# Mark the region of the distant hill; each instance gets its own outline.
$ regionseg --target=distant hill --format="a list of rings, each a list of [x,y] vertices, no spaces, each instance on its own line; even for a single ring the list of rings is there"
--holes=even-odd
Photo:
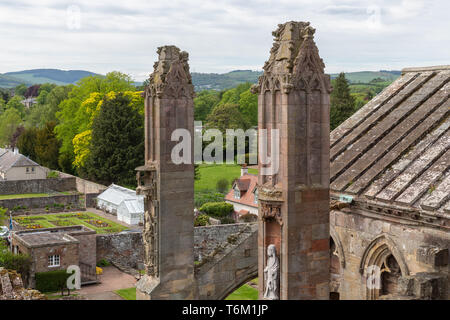
[[[0,74],[0,87],[7,88],[12,88],[22,83],[28,86],[45,83],[53,83],[59,85],[73,84],[82,78],[96,74],[92,72],[80,70],[68,70],[68,71],[56,69],[34,69]],[[247,82],[256,83],[263,71],[239,70],[221,74],[215,73],[192,73],[192,80],[196,91],[211,89],[214,90],[222,90],[232,88],[239,84]],[[400,76],[401,71],[393,71],[381,70],[379,71],[370,71],[352,72],[346,73],[346,77],[352,84],[364,83],[368,83],[373,80],[379,78],[384,81],[391,82]],[[338,77],[338,73],[329,75],[333,78]],[[136,81],[135,85],[142,85]]]
[[[222,90],[231,88],[236,86],[239,84],[247,82],[254,83],[258,82],[258,77],[263,73],[259,71],[243,70],[236,70],[226,73],[222,74],[212,73],[197,73],[195,72],[191,73],[193,83],[196,91],[209,90],[207,89],[218,90]]]
[[[222,74],[212,73],[192,73],[192,80],[196,91],[211,89],[216,90],[222,90],[234,87],[241,83],[249,82],[254,83],[258,82],[258,78],[262,73],[262,71],[240,70]],[[345,74],[347,79],[353,84],[362,83],[368,83],[373,80],[379,78],[385,81],[391,82],[400,76],[401,71],[393,71],[381,70],[379,71],[372,71],[350,72]],[[335,78],[339,75],[337,74],[330,74],[331,78]]]
[[[368,83],[374,79],[379,78],[385,81],[391,82],[398,78],[401,74],[401,71],[393,71],[381,70],[379,71],[367,71],[353,72],[345,73],[346,78],[352,83]],[[330,75],[333,80],[335,78],[340,74],[336,73]]]
[[[62,85],[73,84],[82,78],[93,75],[98,75],[92,72],[80,70],[68,70],[68,71],[56,69],[35,69],[31,70],[27,70],[15,72],[11,72],[0,74],[0,87],[7,88],[11,88],[23,83],[28,86],[36,84],[49,83],[53,83],[58,85]]]

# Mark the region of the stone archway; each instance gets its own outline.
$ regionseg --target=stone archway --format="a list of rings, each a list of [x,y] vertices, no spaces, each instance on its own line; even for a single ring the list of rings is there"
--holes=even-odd
[[[342,282],[345,265],[345,257],[341,241],[334,229],[331,228],[330,231],[330,300],[340,300],[340,287]]]
[[[377,300],[381,295],[392,294],[396,294],[397,282],[400,277],[409,275],[409,270],[401,253],[393,241],[388,236],[383,234],[374,239],[368,246],[365,251],[361,260],[360,267],[360,272],[366,285],[366,298],[369,300]]]

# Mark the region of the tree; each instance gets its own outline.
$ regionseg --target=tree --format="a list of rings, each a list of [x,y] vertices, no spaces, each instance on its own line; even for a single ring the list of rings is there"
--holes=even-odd
[[[131,107],[131,99],[122,93],[120,93],[111,98],[105,98],[98,114],[95,118],[92,127],[92,136],[90,146],[90,154],[86,160],[85,169],[86,173],[89,178],[104,184],[116,183],[124,185],[135,185],[135,168],[141,165],[144,161],[144,117],[137,109]]]
[[[14,95],[24,96],[28,88],[27,87],[25,84],[21,84],[17,86],[14,89]]]
[[[239,105],[239,109],[242,114],[246,119],[247,122],[252,126],[257,126],[258,124],[258,98],[256,94],[251,93],[250,89],[247,90],[240,94]]]
[[[36,156],[36,161],[41,165],[47,167],[51,169],[58,169],[58,158],[59,152],[60,142],[57,138],[54,131],[56,124],[55,122],[48,122],[44,128],[38,130],[36,136],[35,152]]]
[[[22,118],[24,118],[25,114],[25,107],[22,103],[23,97],[19,96],[16,95],[10,99],[6,105],[6,109],[11,109],[13,108],[17,110]]]
[[[17,127],[15,131],[11,137],[9,144],[12,147],[10,148],[15,148],[17,144],[18,139],[25,130],[24,126],[23,125],[19,125],[21,126]]]
[[[120,92],[127,91],[136,91],[132,81],[129,75],[118,72],[110,72],[105,77],[99,76],[90,76],[79,80],[78,85],[73,87],[68,96],[68,98],[63,100],[59,105],[59,111],[55,114],[59,122],[55,129],[58,139],[61,140],[60,157],[59,162],[65,172],[73,172],[73,163],[75,159],[73,140],[76,135],[88,129],[88,121],[91,119],[85,115],[80,109],[84,101],[89,98],[91,94],[96,92],[102,95],[112,91]]]
[[[26,129],[19,137],[17,142],[17,146],[20,151],[20,153],[26,156],[35,161],[36,161],[36,154],[35,149],[37,137],[37,133],[38,129],[33,127]]]
[[[249,124],[246,119],[242,115],[237,104],[227,103],[223,105],[219,105],[214,108],[212,112],[207,118],[207,127],[219,129],[222,133],[226,134],[226,129],[241,129],[245,130],[249,128]]]
[[[355,99],[351,96],[347,78],[346,80],[345,75],[342,71],[334,81],[333,86],[333,90],[331,94],[330,100],[331,104],[330,113],[330,124],[331,130],[333,130],[349,117],[352,115],[355,109]]]
[[[9,144],[14,133],[19,126],[22,125],[22,120],[19,112],[14,108],[10,108],[5,111],[0,117],[0,145],[5,146]]]
[[[205,121],[207,117],[211,112],[214,106],[219,103],[220,100],[218,91],[208,90],[204,90],[199,93],[194,100],[194,119],[197,121]]]

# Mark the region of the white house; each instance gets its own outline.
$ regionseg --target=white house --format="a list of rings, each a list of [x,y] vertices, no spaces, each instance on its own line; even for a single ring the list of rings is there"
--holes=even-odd
[[[234,182],[231,189],[225,197],[225,202],[232,204],[234,208],[235,213],[235,217],[238,219],[243,216],[248,214],[252,214],[256,217],[258,214],[258,196],[257,183],[258,179],[257,175],[249,174],[246,166],[241,167],[241,176],[237,179]]]
[[[134,190],[129,189],[113,184],[111,184],[108,188],[97,197],[97,208],[109,213],[116,215],[118,220],[133,225],[143,222],[144,210],[144,197],[136,194]]]
[[[47,179],[47,172],[48,170],[25,156],[19,153],[17,149],[12,150],[4,149],[0,149],[0,180],[22,180]]]

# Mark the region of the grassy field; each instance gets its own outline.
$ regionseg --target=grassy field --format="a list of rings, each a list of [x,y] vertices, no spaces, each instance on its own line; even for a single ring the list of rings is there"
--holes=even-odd
[[[136,289],[135,287],[131,287],[133,288],[122,289],[114,291],[116,293],[120,296],[126,300],[136,300]]]
[[[241,165],[231,165],[223,164],[219,165],[213,164],[201,164],[199,168],[200,175],[200,179],[195,181],[195,191],[204,191],[211,190],[215,191],[217,182],[221,179],[227,179],[230,189],[233,181],[240,176]],[[249,169],[248,172],[253,174],[257,174],[257,169]]]
[[[239,288],[229,295],[225,300],[258,300],[258,290],[252,287],[248,284],[244,284]]]
[[[99,234],[112,233],[119,232],[127,229],[126,227],[90,212],[84,212],[80,213],[71,213],[49,214],[30,216],[20,216],[14,217],[15,221],[28,229],[33,229],[48,228],[62,226],[66,226],[83,225],[94,230]]]
[[[0,195],[0,200],[11,199],[31,198],[44,197],[46,197],[50,195],[46,193],[34,193],[32,194],[23,194],[5,195]]]

